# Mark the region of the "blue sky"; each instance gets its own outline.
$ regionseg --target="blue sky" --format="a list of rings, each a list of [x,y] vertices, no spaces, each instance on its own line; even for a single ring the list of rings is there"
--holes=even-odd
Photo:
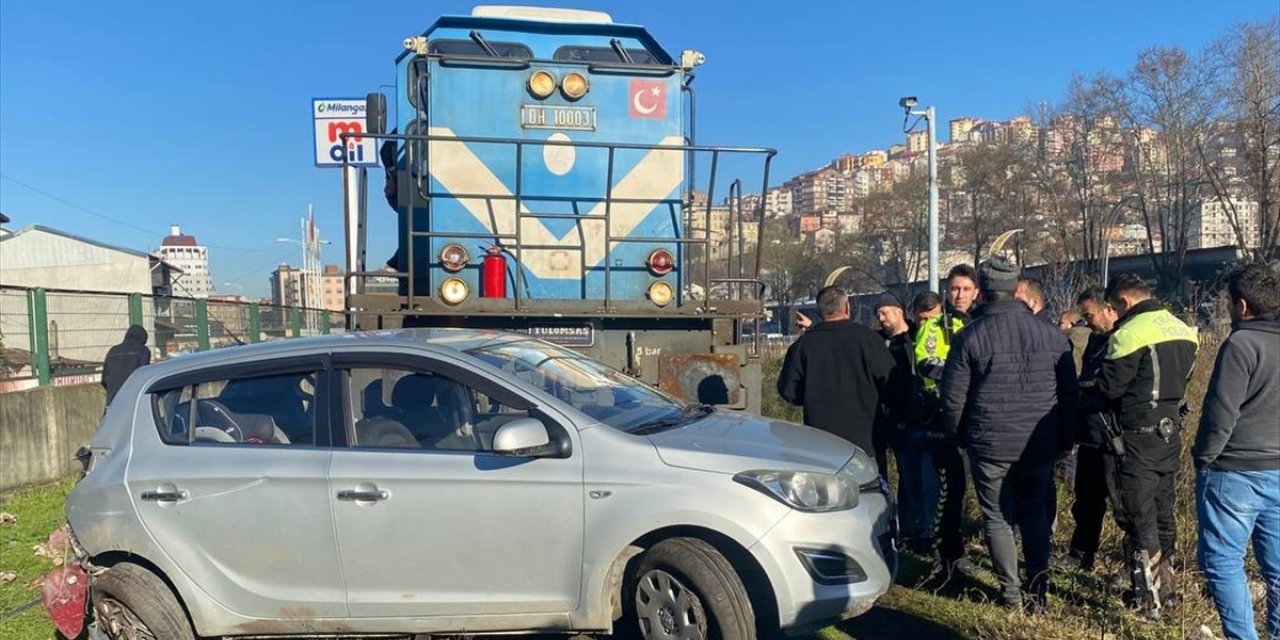
[[[326,262],[341,261],[341,192],[338,174],[311,165],[310,97],[363,95],[393,81],[393,61],[405,36],[419,33],[442,13],[468,13],[474,1],[352,2],[0,2],[0,174],[0,208],[19,226],[43,224],[137,249],[153,249],[173,222],[211,247],[214,285],[229,292],[267,293],[267,273],[282,260],[298,263],[297,247],[273,242],[279,236],[297,237],[298,220],[314,202],[322,235],[335,241],[325,252]],[[902,139],[898,97],[909,93],[937,106],[940,121],[963,115],[1005,119],[1042,100],[1058,100],[1073,72],[1125,71],[1138,51],[1153,44],[1177,44],[1196,50],[1239,21],[1269,17],[1277,8],[1271,0],[1194,1],[938,2],[579,1],[534,3],[606,10],[619,22],[645,24],[671,52],[693,47],[708,55],[698,77],[700,143],[778,147],[774,183],[847,152],[883,147]],[[392,225],[391,213],[374,201],[370,225]],[[381,176],[374,176],[371,190],[380,191]]]

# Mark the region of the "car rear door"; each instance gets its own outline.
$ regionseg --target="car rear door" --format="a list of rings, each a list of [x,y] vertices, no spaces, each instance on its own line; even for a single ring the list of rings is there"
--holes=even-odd
[[[335,389],[341,389],[342,407],[334,410],[335,445],[330,477],[339,548],[348,590],[348,604],[352,617],[478,617],[514,614],[525,616],[527,625],[562,619],[579,604],[582,569],[583,529],[582,455],[576,446],[576,432],[537,410],[521,409],[521,398],[455,361],[387,353],[334,354]],[[498,424],[533,415],[548,425],[557,439],[568,439],[572,453],[566,458],[508,458],[486,452]]]
[[[125,479],[142,523],[173,563],[211,599],[239,615],[256,618],[294,618],[305,628],[305,619],[347,617],[346,596],[338,559],[327,476],[330,461],[327,369],[322,355],[239,365],[173,376],[152,386],[135,419],[133,452]],[[287,421],[293,439],[282,432]],[[293,411],[281,408],[286,403],[294,403]],[[282,398],[282,389],[296,395]]]

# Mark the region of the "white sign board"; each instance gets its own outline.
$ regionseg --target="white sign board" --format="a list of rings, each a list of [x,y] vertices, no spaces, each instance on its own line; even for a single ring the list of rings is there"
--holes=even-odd
[[[367,130],[366,117],[366,105],[364,99],[319,99],[313,99],[314,144],[315,162],[316,167],[341,167],[346,156],[350,166],[378,166],[378,140],[361,136]],[[341,137],[343,133],[351,134],[344,145]]]

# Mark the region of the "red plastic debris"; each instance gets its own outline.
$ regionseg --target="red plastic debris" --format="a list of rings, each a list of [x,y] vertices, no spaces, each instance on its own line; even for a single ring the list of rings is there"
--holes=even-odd
[[[78,637],[83,629],[85,620],[89,580],[87,574],[78,564],[68,563],[45,575],[42,593],[42,602],[55,626],[64,637],[71,638]]]

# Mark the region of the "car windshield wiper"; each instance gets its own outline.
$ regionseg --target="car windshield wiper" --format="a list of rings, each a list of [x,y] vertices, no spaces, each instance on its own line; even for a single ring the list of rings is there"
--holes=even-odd
[[[655,433],[687,424],[704,417],[715,411],[713,406],[705,404],[693,404],[687,406],[678,414],[674,416],[668,416],[647,421],[630,430],[629,434],[644,435]]]

